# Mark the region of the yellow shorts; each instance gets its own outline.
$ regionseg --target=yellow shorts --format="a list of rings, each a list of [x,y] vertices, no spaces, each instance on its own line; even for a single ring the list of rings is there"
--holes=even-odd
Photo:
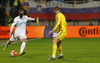
[[[55,36],[61,40],[59,41],[62,41],[66,35],[67,33],[67,31],[64,31],[63,29]]]

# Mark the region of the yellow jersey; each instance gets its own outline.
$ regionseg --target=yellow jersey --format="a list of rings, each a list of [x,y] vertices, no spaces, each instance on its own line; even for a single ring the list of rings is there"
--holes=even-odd
[[[67,24],[65,16],[60,12],[59,11],[56,15],[56,24],[54,28],[51,30],[54,31],[58,29],[58,32],[62,31],[60,30],[67,31],[66,27],[69,25]]]

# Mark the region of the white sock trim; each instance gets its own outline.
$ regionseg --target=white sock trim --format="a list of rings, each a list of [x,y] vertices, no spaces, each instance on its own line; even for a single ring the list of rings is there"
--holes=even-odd
[[[63,56],[63,54],[59,54],[59,56]]]
[[[55,55],[52,55],[53,58],[55,58]]]

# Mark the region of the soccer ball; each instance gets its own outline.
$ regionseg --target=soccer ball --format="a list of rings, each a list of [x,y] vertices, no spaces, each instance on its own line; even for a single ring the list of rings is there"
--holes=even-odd
[[[17,52],[13,50],[14,51],[10,51],[12,52],[10,53],[12,57],[16,57],[17,56]]]

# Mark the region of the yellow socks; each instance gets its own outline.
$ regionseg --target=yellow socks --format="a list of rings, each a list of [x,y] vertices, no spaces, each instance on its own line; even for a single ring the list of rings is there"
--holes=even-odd
[[[58,46],[59,55],[60,54],[62,54],[62,46]]]
[[[57,48],[57,44],[53,44],[53,52],[52,57],[56,58],[55,57]]]
[[[57,44],[53,44],[53,52],[52,57],[56,58],[55,57],[57,48]],[[62,50],[62,46],[58,46],[59,55],[62,56],[63,56]]]

